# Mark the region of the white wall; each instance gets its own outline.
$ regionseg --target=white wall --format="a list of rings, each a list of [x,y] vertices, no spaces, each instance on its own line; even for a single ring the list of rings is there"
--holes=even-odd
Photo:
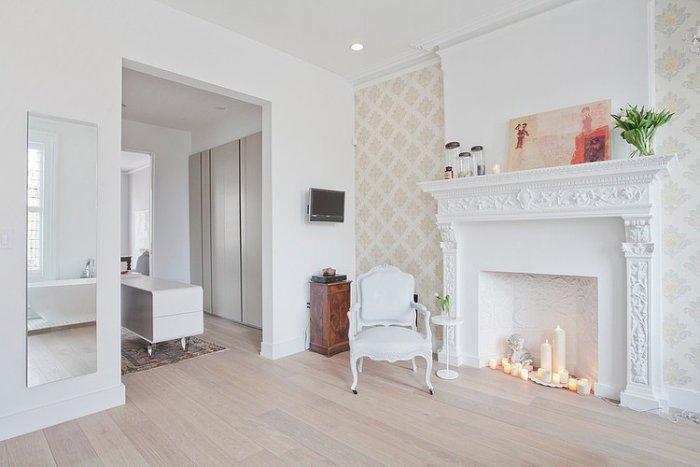
[[[152,238],[153,248],[150,274],[155,277],[190,283],[189,250],[188,161],[191,144],[191,136],[189,132],[156,126],[133,121],[122,120],[122,149],[153,154],[153,215]],[[135,257],[131,266],[135,266]],[[133,255],[133,245],[130,246]]]
[[[463,146],[484,145],[487,167],[507,161],[507,124],[512,118],[598,100],[612,98],[613,112],[628,103],[648,105],[653,90],[650,39],[651,28],[646,0],[585,0],[571,3],[508,27],[440,51],[444,76],[445,128],[446,141],[460,141]],[[629,148],[621,138],[615,138],[612,158],[625,158],[629,153]]]
[[[352,138],[352,91],[350,85],[340,77],[227,30],[149,0],[47,2],[36,0],[5,0],[0,17],[0,40],[2,105],[0,117],[0,200],[0,227],[15,231],[13,248],[0,250],[0,295],[3,299],[0,335],[0,440],[124,402],[124,389],[120,382],[119,237],[121,122],[121,70],[124,58],[255,97],[264,106],[263,185],[264,355],[275,357],[303,350],[308,277],[322,266],[331,265],[353,277],[354,268],[354,190]],[[27,110],[92,122],[98,124],[98,242],[97,263],[100,267],[97,289],[98,321],[98,369],[97,373],[29,389],[25,386],[25,278],[20,272],[25,266],[25,155]],[[309,185],[347,190],[346,223],[326,226],[308,225],[304,219],[304,197]],[[27,24],[40,33],[27,35]]]

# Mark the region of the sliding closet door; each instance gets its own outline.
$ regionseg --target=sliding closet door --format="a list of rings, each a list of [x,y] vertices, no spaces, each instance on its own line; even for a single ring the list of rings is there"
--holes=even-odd
[[[204,307],[204,311],[208,313],[212,313],[212,252],[211,241],[212,237],[211,228],[211,167],[210,150],[206,150],[201,153],[201,197],[202,201],[201,205],[202,241],[202,276]]]
[[[242,292],[243,314],[242,321],[246,324],[257,327],[262,327],[262,243],[261,239],[262,221],[262,133],[257,133],[241,140],[241,214],[242,226],[241,230],[242,262]]]
[[[190,246],[190,280],[192,284],[203,286],[202,275],[203,271],[202,260],[202,203],[201,154],[198,153],[190,156],[188,160],[189,170],[189,181],[188,185],[189,203],[189,224]]]
[[[240,221],[240,162],[239,141],[235,141],[210,150],[211,210],[211,254],[212,314],[236,321],[242,321],[241,304],[241,252]]]
[[[191,283],[202,286],[203,290],[203,310],[211,314],[211,251],[210,240],[211,236],[210,229],[210,189],[209,150],[189,156],[189,211],[190,233],[190,265]]]

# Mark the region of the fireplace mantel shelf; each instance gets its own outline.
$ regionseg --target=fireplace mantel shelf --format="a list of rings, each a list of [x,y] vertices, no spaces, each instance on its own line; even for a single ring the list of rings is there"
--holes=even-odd
[[[652,184],[662,175],[667,173],[676,160],[676,155],[612,160],[603,162],[547,168],[450,180],[427,181],[418,183],[422,190],[431,194],[438,202],[437,218],[439,222],[458,220],[471,221],[490,220],[587,217],[632,216],[650,215],[652,211]]]
[[[478,221],[491,221],[617,217],[624,219],[619,225],[624,228],[624,240],[617,248],[626,265],[624,279],[617,282],[626,285],[626,385],[623,391],[615,391],[611,385],[596,383],[596,394],[621,399],[621,405],[639,410],[649,410],[662,406],[665,402],[661,355],[661,298],[660,259],[662,246],[658,238],[661,227],[660,177],[668,173],[677,156],[654,156],[531,170],[450,180],[420,182],[419,187],[437,200],[436,216],[443,256],[443,293],[450,296],[458,317],[468,316],[470,325],[457,334],[451,354],[463,355],[458,361],[474,366],[483,366],[487,357],[474,350],[479,327],[472,324],[479,320],[473,317],[479,306],[474,289],[463,297],[460,290],[464,287],[462,270],[471,278],[479,274],[480,266],[472,256],[460,254],[464,234],[457,224],[471,222],[470,231],[485,226]],[[496,227],[503,230],[500,239],[518,235],[518,229],[507,221]],[[469,354],[462,354],[462,335],[469,336]],[[499,261],[497,247],[488,261],[489,267]],[[579,232],[572,228],[570,237],[575,237]],[[604,263],[615,259],[606,257]],[[517,257],[519,251],[510,251]],[[443,346],[440,356],[446,354]],[[467,283],[473,287],[473,279]]]

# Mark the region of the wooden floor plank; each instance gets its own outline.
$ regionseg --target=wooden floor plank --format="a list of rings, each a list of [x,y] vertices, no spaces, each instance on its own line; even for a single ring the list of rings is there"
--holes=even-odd
[[[377,461],[361,452],[351,448],[345,444],[330,437],[314,427],[278,409],[274,409],[258,417],[264,422],[294,439],[303,446],[314,451],[340,465],[378,465]]]
[[[43,430],[55,461],[57,465],[62,466],[89,465],[104,465],[98,456],[89,440],[80,427],[78,421],[73,420]]]
[[[106,465],[111,466],[121,466],[125,465],[134,466],[143,466],[148,464],[145,459],[118,426],[107,412],[101,412],[81,418],[78,422],[83,432],[84,432],[101,461]]]
[[[37,431],[22,436],[13,438],[5,441],[7,455],[8,465],[13,466],[44,466],[57,465],[43,431]]]
[[[169,423],[169,419],[154,421],[145,416],[135,405],[127,400],[127,404],[110,410],[110,415],[117,425],[139,452],[149,465],[160,466],[191,466],[195,464],[160,430],[159,426]]]

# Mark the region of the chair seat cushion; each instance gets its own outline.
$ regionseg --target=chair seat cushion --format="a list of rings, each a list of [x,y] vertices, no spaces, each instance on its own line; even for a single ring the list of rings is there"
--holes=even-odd
[[[408,328],[393,326],[380,326],[378,327],[366,328],[357,334],[355,339],[350,344],[352,353],[363,354],[383,359],[399,360],[402,355],[406,356],[424,354],[432,352],[432,348],[431,341],[425,338],[418,332]]]

